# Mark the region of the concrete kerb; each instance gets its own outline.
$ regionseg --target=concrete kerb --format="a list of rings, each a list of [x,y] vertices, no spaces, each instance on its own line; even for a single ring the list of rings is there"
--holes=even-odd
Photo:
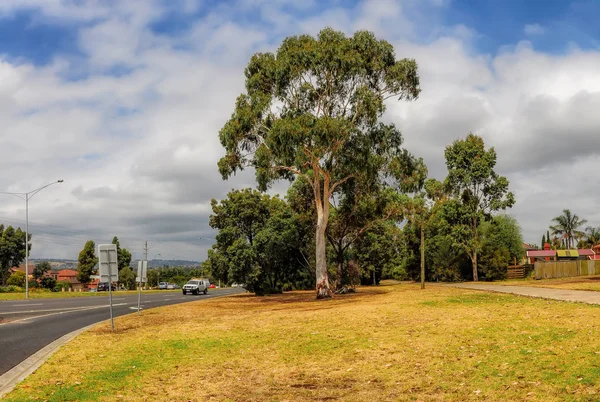
[[[598,306],[600,305],[599,295],[594,292],[579,290],[569,290],[546,288],[528,287],[524,286],[519,288],[518,290],[510,289],[510,287],[499,285],[495,288],[484,287],[480,287],[470,284],[460,283],[458,284],[444,284],[440,286],[452,287],[467,290],[472,290],[491,293],[511,294],[511,295],[536,299],[540,299],[550,301],[557,301],[571,303],[577,303]],[[527,293],[527,290],[539,291],[541,290],[550,293],[558,292],[563,293],[571,292],[576,294],[574,295],[552,295],[546,294],[544,295]],[[594,296],[592,300],[584,300],[590,296]]]
[[[36,370],[51,356],[62,346],[83,332],[100,323],[95,323],[67,334],[59,338],[41,349],[7,372],[0,377],[0,399],[2,397],[14,389],[16,385]]]

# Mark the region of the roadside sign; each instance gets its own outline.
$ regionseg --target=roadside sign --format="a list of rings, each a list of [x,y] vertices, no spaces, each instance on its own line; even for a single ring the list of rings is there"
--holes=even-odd
[[[115,244],[103,244],[98,246],[99,270],[100,280],[108,283],[111,326],[112,331],[114,331],[113,306],[112,303],[112,282],[118,282],[118,270],[117,247]]]
[[[113,244],[102,244],[98,246],[99,270],[100,282],[118,282],[118,267],[117,250],[117,246]]]
[[[141,308],[141,293],[142,283],[147,283],[147,260],[141,260],[143,261],[138,261],[138,270],[137,272],[138,276],[136,277],[136,281],[138,284],[138,315],[140,314]]]
[[[147,261],[143,260],[145,261],[138,261],[138,268],[137,273],[136,282],[140,282],[147,283]]]

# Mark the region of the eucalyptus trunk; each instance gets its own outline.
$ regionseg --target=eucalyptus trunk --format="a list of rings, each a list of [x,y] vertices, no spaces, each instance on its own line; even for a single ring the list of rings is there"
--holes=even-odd
[[[328,220],[328,216],[325,216],[324,211],[318,208],[317,211],[316,240],[316,282],[317,298],[331,298],[331,291],[329,283],[327,268],[326,249],[326,231]]]
[[[331,192],[330,185],[330,179],[328,175],[324,174],[322,185],[319,175],[315,175],[313,186],[315,197],[317,214],[316,237],[316,287],[318,299],[331,298],[332,294],[330,287],[327,268],[326,247],[326,232],[330,211],[330,205],[329,200]]]

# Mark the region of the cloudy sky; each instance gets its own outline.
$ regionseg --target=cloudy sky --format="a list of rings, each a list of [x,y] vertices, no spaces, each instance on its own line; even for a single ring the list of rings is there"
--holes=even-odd
[[[224,152],[218,141],[218,131],[231,114],[236,96],[243,91],[243,69],[253,52],[274,50],[285,36],[303,33],[314,34],[327,25],[348,33],[367,28],[394,44],[398,58],[415,58],[420,65],[422,96],[412,104],[392,102],[384,119],[394,121],[404,132],[406,148],[424,158],[433,177],[445,178],[443,147],[472,130],[498,151],[498,172],[508,177],[518,202],[511,212],[521,224],[526,241],[538,244],[551,219],[567,207],[599,227],[600,165],[600,30],[597,25],[600,3],[595,1],[447,0],[350,1],[242,0],[1,0],[0,5],[0,119],[2,144],[0,148],[0,191],[26,192],[61,178],[65,180],[42,191],[30,201],[30,228],[33,235],[32,257],[75,258],[87,238],[103,244],[116,235],[139,258],[146,239],[150,246],[149,258],[203,260],[215,234],[208,225],[211,198],[221,199],[230,189],[256,185],[250,172],[222,182],[215,165]],[[21,226],[25,220],[24,202],[9,195],[0,195],[0,222]]]

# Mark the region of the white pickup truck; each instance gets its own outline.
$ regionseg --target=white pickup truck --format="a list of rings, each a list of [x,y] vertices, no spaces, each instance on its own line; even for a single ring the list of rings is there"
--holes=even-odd
[[[207,294],[208,289],[210,285],[209,279],[192,279],[185,284],[182,289],[183,295],[190,293],[196,295],[197,295],[201,292]]]

